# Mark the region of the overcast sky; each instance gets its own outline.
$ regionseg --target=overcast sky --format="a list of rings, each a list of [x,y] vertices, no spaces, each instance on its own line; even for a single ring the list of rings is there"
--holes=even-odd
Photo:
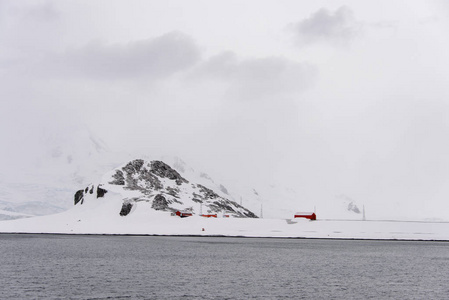
[[[344,193],[366,203],[411,202],[414,209],[425,206],[448,210],[449,189],[449,6],[446,1],[111,1],[0,1],[0,131],[2,143],[2,160],[11,162],[36,150],[39,133],[55,130],[68,136],[79,126],[85,126],[102,138],[112,151],[138,152],[144,149],[155,154],[176,155],[204,169],[240,180],[268,182],[284,181],[299,189],[336,194]]]

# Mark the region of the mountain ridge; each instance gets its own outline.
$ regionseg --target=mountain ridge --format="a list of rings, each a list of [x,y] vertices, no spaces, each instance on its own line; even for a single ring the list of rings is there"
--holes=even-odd
[[[186,211],[200,215],[204,213],[228,215],[235,217],[246,218],[258,218],[253,212],[234,201],[221,196],[211,189],[201,184],[192,182],[181,176],[178,172],[162,161],[157,160],[149,161],[141,159],[135,159],[107,173],[99,184],[92,184],[83,189],[79,190],[75,193],[74,200],[74,205],[82,205],[86,201],[95,201],[95,199],[105,197],[111,192],[120,195],[123,202],[119,215],[126,216],[131,213],[134,206],[138,203],[145,203],[155,210],[174,212],[179,211]]]

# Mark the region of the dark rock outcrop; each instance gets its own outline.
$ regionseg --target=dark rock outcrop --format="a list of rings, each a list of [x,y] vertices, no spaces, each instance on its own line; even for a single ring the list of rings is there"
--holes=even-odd
[[[80,190],[77,191],[74,196],[74,203],[75,205],[79,203],[82,204],[83,204],[84,200],[84,196],[89,193],[89,194],[93,194],[95,187],[95,185],[90,185],[84,189]],[[104,189],[99,186],[98,185],[96,192],[96,198],[104,197],[104,196],[107,192],[108,191]]]
[[[119,214],[121,215],[119,216],[127,216],[130,212],[132,208],[133,205],[131,204],[132,203],[127,202],[123,203],[121,210]]]
[[[98,185],[97,192],[97,198],[104,197],[104,196],[107,192],[108,191],[104,189],[99,186]]]
[[[181,176],[177,171],[173,169],[162,161],[152,161],[151,164],[151,172],[163,178],[168,178],[172,180],[175,180],[178,185],[180,185],[183,183],[188,183],[188,181]]]
[[[108,181],[109,184],[117,186],[111,190],[117,189],[119,192],[120,189],[133,191],[134,198],[123,198],[122,206],[119,212],[120,216],[127,216],[131,211],[135,203],[140,202],[148,202],[154,210],[163,211],[173,211],[196,207],[197,210],[199,206],[192,203],[201,203],[203,209],[215,213],[225,212],[236,217],[247,217],[258,218],[255,214],[235,202],[220,196],[213,190],[200,184],[190,183],[175,170],[168,165],[161,161],[154,161],[148,162],[141,159],[136,159],[128,163],[114,172]],[[107,192],[100,183],[98,186],[90,185],[83,190],[79,190],[75,195],[75,204],[82,203],[87,199],[104,197]],[[229,195],[228,190],[221,184],[218,188],[225,194]],[[201,175],[206,178],[207,175]]]
[[[116,173],[112,176],[114,180],[108,183],[118,185],[125,185],[125,179],[122,171],[118,170],[116,170]]]
[[[205,187],[205,186],[199,184],[196,186],[198,186],[206,199],[214,199],[219,198],[219,195],[214,192],[210,189]]]
[[[162,210],[164,211],[168,209],[168,204],[169,204],[165,197],[160,194],[159,194],[155,196],[152,204],[152,208],[156,210]]]
[[[84,190],[79,190],[75,193],[74,198],[74,203],[75,205],[81,201],[81,204],[84,202],[82,201],[84,197]]]

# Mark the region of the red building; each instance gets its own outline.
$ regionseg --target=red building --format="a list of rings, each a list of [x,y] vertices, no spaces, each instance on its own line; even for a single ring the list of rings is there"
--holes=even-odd
[[[212,218],[210,217],[217,218],[217,214],[203,214],[200,216],[210,218]]]
[[[316,215],[315,213],[307,212],[297,212],[294,216],[294,218],[305,218],[311,220],[316,220]]]
[[[176,211],[176,213],[175,214],[180,217],[182,218],[187,217],[189,217],[193,215],[191,212],[186,212]]]

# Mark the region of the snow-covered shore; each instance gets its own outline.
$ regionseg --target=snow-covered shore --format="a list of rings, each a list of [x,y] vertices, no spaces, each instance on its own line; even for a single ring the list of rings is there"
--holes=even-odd
[[[117,212],[122,200],[117,199],[113,201],[96,201],[87,205],[77,206],[65,212],[53,215],[0,222],[0,233],[50,233],[73,234],[121,234],[150,235],[178,235],[217,236],[268,237],[313,238],[373,239],[418,240],[449,240],[449,222],[372,221],[336,220],[323,220],[311,221],[303,219],[263,219],[241,218],[207,218],[196,216],[181,218],[172,216],[167,212],[156,211],[144,203],[139,204],[131,214],[122,218]]]

